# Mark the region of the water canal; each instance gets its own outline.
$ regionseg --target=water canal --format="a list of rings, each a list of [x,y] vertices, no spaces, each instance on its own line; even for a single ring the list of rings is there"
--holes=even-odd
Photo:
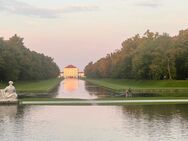
[[[0,106],[0,141],[160,141],[188,141],[188,111],[187,109],[188,105],[174,105],[132,106],[84,106],[34,106],[28,105],[24,106],[14,105],[8,106]],[[72,98],[93,99],[99,97],[104,97],[109,92],[80,80],[73,81],[73,80],[62,81],[59,88],[58,88],[56,97],[67,98]]]
[[[83,80],[73,79],[66,79],[60,83],[60,85],[57,90],[57,95],[54,97],[59,98],[65,98],[82,99],[94,99],[99,98],[108,97],[114,94],[113,92],[104,88],[100,87],[97,86],[87,82]]]

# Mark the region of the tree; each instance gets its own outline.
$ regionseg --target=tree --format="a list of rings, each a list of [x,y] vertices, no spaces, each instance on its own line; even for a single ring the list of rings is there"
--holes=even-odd
[[[163,78],[172,79],[184,79],[188,78],[188,36],[188,29],[180,31],[179,36],[171,37],[166,33],[161,34],[152,32],[148,29],[141,38],[139,34],[138,34],[133,37],[123,41],[121,49],[109,54],[105,57],[100,59],[95,63],[91,62],[85,67],[85,72],[87,77],[117,78],[134,79],[165,79]]]
[[[15,35],[8,40],[4,41],[1,37],[0,40],[0,79],[3,80],[31,80],[37,80],[53,78],[58,76],[59,74],[59,69],[58,67],[51,57],[45,56],[44,54],[40,54],[36,52],[32,51],[31,51],[24,46],[23,39],[16,35]]]

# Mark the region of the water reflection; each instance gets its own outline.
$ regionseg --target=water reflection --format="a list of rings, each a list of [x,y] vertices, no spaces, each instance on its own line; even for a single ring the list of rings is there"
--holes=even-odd
[[[121,107],[123,108],[124,118],[127,120],[124,120],[124,125],[128,126],[130,131],[132,131],[130,136],[135,135],[139,137],[143,137],[141,136],[147,137],[147,140],[180,140],[188,139],[188,134],[186,133],[188,130],[188,118],[187,105],[158,105],[156,106],[131,106]]]
[[[17,106],[13,105],[9,106],[0,106],[0,119],[11,119],[16,117],[17,113]]]
[[[130,116],[130,118],[138,119],[142,119],[144,117],[145,119],[152,120],[162,120],[168,123],[170,121],[175,118],[179,119],[180,117],[184,120],[188,121],[188,116],[187,107],[188,105],[153,105],[147,106],[149,105],[138,106],[138,105],[136,106],[131,106],[121,107],[123,108],[122,112],[123,111],[125,116]]]
[[[60,98],[71,98],[88,99],[94,99],[98,98],[105,97],[109,96],[110,93],[111,92],[105,89],[94,85],[87,82],[83,80],[75,79],[66,79],[62,81],[57,91],[58,95],[55,97]]]
[[[172,141],[179,140],[184,141],[188,140],[188,118],[187,105],[165,105],[157,106],[61,106],[26,106],[22,107],[18,106],[0,106],[0,140],[3,141],[26,141],[24,140],[31,141],[37,140],[38,141],[50,140],[61,141],[61,140],[78,141],[98,140],[107,141],[111,140],[114,141],[123,141],[127,140],[136,141],[140,140],[143,141],[167,141],[165,140]]]
[[[113,96],[114,95],[114,91],[113,93],[112,91],[105,88],[94,85],[86,81],[85,82],[85,88],[90,95],[96,95],[101,98],[102,97],[106,97]]]
[[[65,91],[72,92],[76,90],[77,88],[78,90],[78,79],[65,79],[63,85]]]

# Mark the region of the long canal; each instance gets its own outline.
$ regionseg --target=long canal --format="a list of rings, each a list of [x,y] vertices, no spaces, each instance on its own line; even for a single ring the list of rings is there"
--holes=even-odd
[[[150,105],[143,106],[139,105],[119,106],[99,106],[95,105],[91,106],[43,106],[21,105],[0,106],[0,140],[3,141],[65,141],[160,141],[175,141],[179,140],[184,141],[188,141],[188,105],[181,105]],[[55,97],[60,98],[69,98],[92,99],[100,97],[105,97],[111,94],[111,92],[102,88],[93,85],[81,80],[70,80],[63,80],[56,93]]]

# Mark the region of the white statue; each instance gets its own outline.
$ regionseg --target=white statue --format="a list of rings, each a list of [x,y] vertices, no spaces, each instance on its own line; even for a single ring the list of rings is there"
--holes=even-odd
[[[14,86],[13,85],[13,81],[9,81],[9,86],[7,86],[4,90],[3,95],[4,99],[16,99],[17,97],[16,90]]]

